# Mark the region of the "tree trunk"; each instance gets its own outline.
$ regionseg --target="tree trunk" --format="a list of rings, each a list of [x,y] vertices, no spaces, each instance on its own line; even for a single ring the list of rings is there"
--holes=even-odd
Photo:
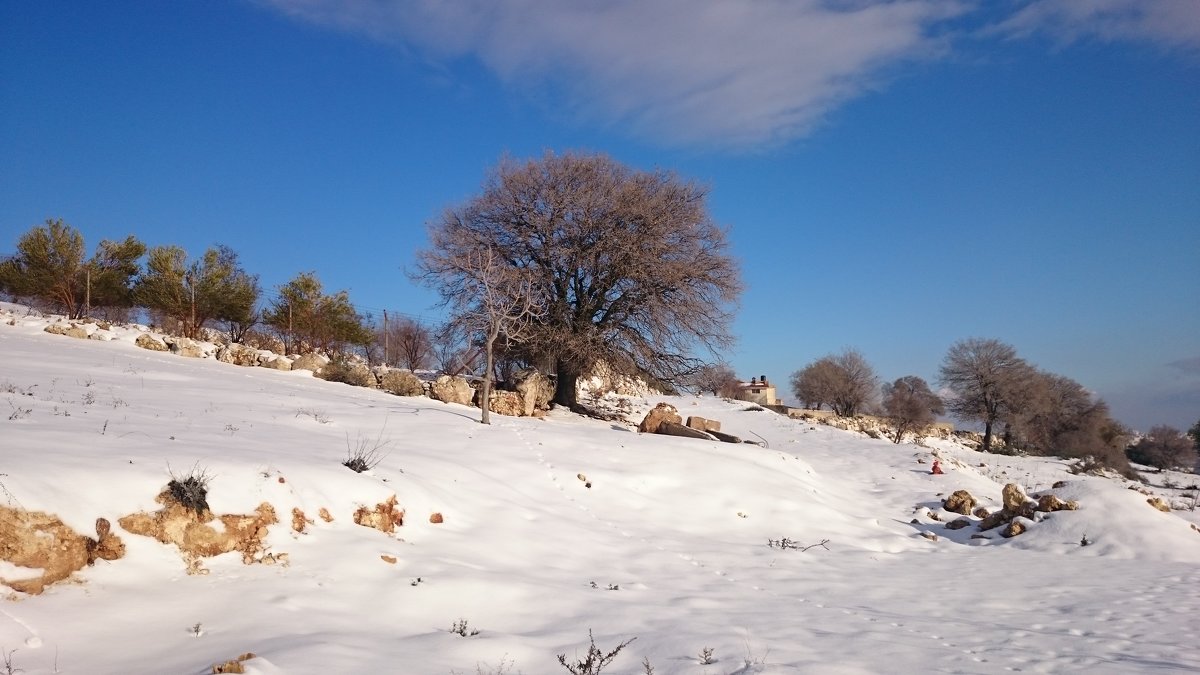
[[[493,359],[493,347],[499,331],[498,324],[494,322],[489,332],[485,345],[485,367],[482,387],[480,393],[481,423],[490,426],[490,398],[492,381]]]
[[[992,420],[985,421],[985,433],[984,431],[982,450],[984,452],[991,452],[992,432]]]
[[[553,402],[573,409],[578,405],[577,390],[577,383],[580,375],[579,368],[560,359],[557,364],[557,372],[556,387]]]

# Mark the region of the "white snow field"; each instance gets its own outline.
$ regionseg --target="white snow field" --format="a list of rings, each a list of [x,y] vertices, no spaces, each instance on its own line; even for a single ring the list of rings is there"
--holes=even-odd
[[[603,672],[668,674],[797,673],[1117,673],[1200,672],[1200,544],[1195,511],[1160,512],[1125,480],[1071,475],[1062,460],[984,455],[947,441],[899,445],[703,396],[635,399],[634,421],[659,400],[719,422],[725,432],[766,441],[767,447],[638,434],[629,426],[553,411],[544,419],[493,416],[492,426],[479,425],[476,409],[318,380],[307,371],[280,372],[144,350],[134,345],[135,328],[114,328],[108,342],[45,334],[48,321],[7,304],[0,311],[0,506],[53,513],[81,534],[92,534],[98,517],[107,518],[128,550],[120,560],[101,560],[35,596],[0,589],[0,673],[201,673],[249,651],[245,673],[566,673],[555,656],[584,657],[590,633],[605,652],[634,637]],[[195,466],[212,476],[207,500],[215,513],[248,513],[267,501],[281,517],[265,541],[286,563],[245,565],[237,552],[204,559],[207,574],[190,574],[178,548],[122,529],[119,517],[160,508],[155,499],[170,478]],[[1065,479],[1055,494],[1080,502],[1079,510],[1057,512],[1014,539],[971,539],[977,528],[948,531],[940,497],[964,488],[995,510],[1004,482],[1016,481],[1033,494]],[[391,536],[352,522],[353,511],[394,496],[407,517]],[[371,471],[358,475],[340,464],[359,441],[385,443],[386,457]],[[39,572],[0,562],[0,578],[36,577]],[[315,521],[301,534],[290,527],[293,507]],[[946,476],[927,471],[934,450],[940,454]],[[810,549],[804,551],[767,545],[784,537]],[[314,517],[324,507],[333,522]]]

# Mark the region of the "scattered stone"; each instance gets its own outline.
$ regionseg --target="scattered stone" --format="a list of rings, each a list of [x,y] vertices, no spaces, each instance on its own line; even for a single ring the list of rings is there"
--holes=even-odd
[[[990,540],[991,538],[990,536],[979,533],[975,533],[970,536],[970,539],[977,539]]]
[[[656,433],[659,434],[706,440],[716,441],[716,438],[707,432],[694,429],[675,422],[663,421],[658,426]]]
[[[1006,538],[1016,537],[1026,531],[1026,527],[1022,521],[1018,520],[1013,520],[1001,531],[1001,535]]]
[[[430,398],[447,403],[456,403],[462,405],[470,405],[474,397],[474,390],[466,379],[462,377],[443,374],[439,376],[430,384]]]
[[[576,478],[582,482],[588,482],[588,480],[585,473],[578,473]]]
[[[1063,487],[1067,485],[1068,481],[1064,480],[1059,480],[1052,485],[1052,489],[1058,489]]]
[[[326,507],[321,507],[318,512],[318,516],[326,523],[333,521],[333,517]]]
[[[59,323],[55,323],[45,327],[45,332],[58,335],[62,335],[79,339],[84,339],[88,338],[88,333],[86,329],[74,323],[66,325]]]
[[[708,432],[717,431],[721,431],[721,422],[696,416],[688,416],[685,426],[698,430]]]
[[[153,351],[168,351],[167,345],[160,340],[147,333],[142,333],[134,341],[136,346]]]
[[[394,493],[387,501],[377,504],[373,510],[363,506],[356,510],[353,516],[354,523],[362,526],[376,529],[387,534],[392,534],[397,526],[403,526],[404,510],[396,508],[397,499]]]
[[[979,506],[972,511],[972,515],[978,518],[982,519],[986,518],[990,515],[990,511],[985,507]]]
[[[396,564],[398,560],[395,556],[384,554],[380,556],[380,559],[389,564]]]
[[[683,421],[675,407],[665,402],[660,402],[651,410],[647,414],[638,427],[639,432],[644,433],[658,433],[659,427],[665,422],[679,424]]]
[[[943,501],[943,509],[963,515],[968,515],[978,502],[967,490],[957,490]]]
[[[1167,502],[1160,497],[1153,497],[1146,500],[1148,504],[1160,511],[1169,513],[1171,509]]]
[[[924,531],[919,534],[928,540],[937,542],[939,538],[934,532]]]
[[[211,671],[214,675],[227,674],[243,674],[246,672],[243,663],[257,657],[254,653],[245,653],[232,660],[222,663],[213,665]]]
[[[965,518],[959,518],[946,524],[945,527],[950,530],[956,530],[964,528],[970,525],[972,521],[970,519],[963,517]]]
[[[1016,513],[1020,511],[1022,507],[1028,499],[1023,489],[1018,485],[1014,483],[1007,483],[1002,490],[1003,505],[1003,509],[1012,513]]]
[[[308,353],[295,358],[292,362],[292,370],[307,370],[311,371],[316,375],[320,373],[325,366],[329,363],[329,359],[316,353]]]
[[[1075,501],[1065,501],[1052,494],[1044,494],[1038,500],[1037,510],[1043,512],[1052,512],[1064,510],[1077,510],[1079,504]]]
[[[307,525],[314,524],[314,520],[306,518],[304,512],[296,506],[292,510],[292,529],[299,533],[304,533],[306,529]]]
[[[444,516],[439,512],[433,512],[429,518],[429,522],[433,524],[440,524],[444,522]]]
[[[395,369],[386,371],[380,378],[380,388],[397,396],[420,396],[424,394],[424,385],[417,376],[408,370]]]

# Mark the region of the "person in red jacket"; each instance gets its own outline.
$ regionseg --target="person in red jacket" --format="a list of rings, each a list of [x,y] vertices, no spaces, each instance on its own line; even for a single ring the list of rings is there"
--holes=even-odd
[[[938,475],[945,474],[941,467],[938,459],[934,459],[931,470],[931,474]]]

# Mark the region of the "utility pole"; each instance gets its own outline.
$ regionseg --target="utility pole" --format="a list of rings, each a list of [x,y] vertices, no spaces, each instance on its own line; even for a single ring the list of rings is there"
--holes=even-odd
[[[86,284],[85,297],[85,310],[84,317],[90,317],[90,275],[91,269],[90,264],[85,269]]]
[[[387,365],[390,363],[388,358],[389,346],[389,338],[388,323],[387,310],[383,309],[383,325],[384,347],[384,364]]]
[[[189,332],[191,337],[196,337],[195,312],[195,294],[194,279],[190,273],[186,277],[191,293],[191,309],[190,330]]]

